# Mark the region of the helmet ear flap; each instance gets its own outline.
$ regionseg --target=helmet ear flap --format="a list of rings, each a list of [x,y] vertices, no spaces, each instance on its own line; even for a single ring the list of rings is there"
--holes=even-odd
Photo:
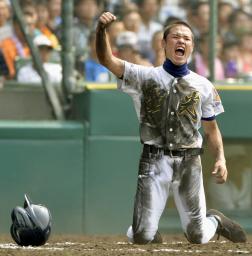
[[[18,225],[20,227],[26,227],[33,228],[33,223],[32,223],[26,210],[21,207],[17,206],[12,211],[11,216],[13,223],[13,225]]]
[[[14,240],[18,245],[23,245],[21,243],[20,236],[18,234],[16,227],[15,228],[14,224],[12,224],[10,230],[11,235]]]

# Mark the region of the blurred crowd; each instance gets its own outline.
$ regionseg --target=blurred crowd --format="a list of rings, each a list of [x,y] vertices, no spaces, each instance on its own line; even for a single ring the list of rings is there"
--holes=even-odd
[[[109,71],[98,63],[95,48],[95,30],[99,15],[105,11],[109,11],[117,15],[117,20],[110,25],[107,31],[110,38],[113,54],[123,59],[137,64],[158,66],[162,64],[165,58],[161,46],[163,28],[178,19],[186,20],[192,26],[195,36],[195,50],[189,62],[190,69],[204,76],[209,77],[209,60],[208,55],[209,51],[210,1],[192,0],[74,0],[74,11],[73,42],[75,58],[75,68],[79,78],[87,81],[98,82],[112,82],[116,80]],[[218,0],[218,33],[216,41],[215,80],[232,79],[252,79],[252,0]],[[62,0],[19,0],[26,26],[26,30],[32,37],[39,50],[44,67],[51,81],[58,82],[62,79],[60,60],[62,25],[61,11],[62,5]],[[30,51],[15,15],[12,10],[11,0],[0,0],[0,75],[6,79],[16,79],[21,82],[39,82],[40,78],[32,64]]]

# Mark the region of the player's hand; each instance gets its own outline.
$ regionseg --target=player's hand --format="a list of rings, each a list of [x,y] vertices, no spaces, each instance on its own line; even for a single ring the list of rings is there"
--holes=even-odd
[[[114,21],[116,20],[116,16],[109,12],[104,12],[99,18],[99,25],[103,27],[106,27]]]
[[[216,162],[214,166],[214,169],[212,173],[212,174],[215,178],[216,179],[216,183],[220,184],[225,183],[227,178],[228,172],[226,166],[226,164],[224,160],[220,160],[216,161]]]

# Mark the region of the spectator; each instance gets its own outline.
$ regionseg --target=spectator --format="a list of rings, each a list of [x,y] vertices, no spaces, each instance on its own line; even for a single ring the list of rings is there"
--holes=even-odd
[[[33,20],[32,22],[36,25],[38,18],[38,16],[35,3],[31,2],[27,3],[29,2],[23,2],[21,5],[21,10],[22,8],[23,15],[27,15],[31,16]]]
[[[239,72],[239,66],[238,62],[239,56],[239,47],[238,42],[234,41],[232,42],[228,42],[224,44],[223,48],[222,61],[224,68],[225,79],[226,78],[238,78]]]
[[[62,79],[62,70],[61,65],[54,63],[49,63],[50,55],[53,48],[52,43],[46,36],[41,34],[34,39],[34,44],[38,47],[41,59],[42,62],[45,70],[51,83],[60,83]],[[21,68],[18,72],[17,76],[17,80],[18,82],[27,83],[36,83],[40,84],[41,82],[41,78],[32,63],[29,63]]]
[[[239,59],[240,65],[240,72],[245,75],[247,76],[249,73],[251,77],[252,75],[252,31],[249,33],[244,33],[241,37],[240,43],[239,46],[240,55]]]
[[[112,12],[117,14],[118,17],[123,17],[125,12],[127,12],[133,10],[137,10],[138,8],[135,2],[131,0],[104,0],[104,10]]]
[[[154,53],[154,57],[152,61],[152,64],[155,66],[159,66],[163,64],[165,60],[165,56],[164,51],[162,45],[163,35],[163,31],[158,31],[154,33],[152,40],[152,48]]]
[[[224,40],[226,41],[230,41],[239,40],[240,36],[251,31],[251,16],[247,13],[241,9],[236,9],[232,14],[229,21],[230,23],[230,29],[226,34]]]
[[[181,19],[176,16],[170,16],[165,20],[164,25],[164,27],[166,27],[175,22],[180,20]]]
[[[139,52],[139,48],[137,34],[131,31],[124,31],[119,34],[116,40],[116,44],[118,49],[118,53],[117,57],[119,58],[135,64],[138,64],[147,66],[151,66],[151,63],[147,60],[143,58]]]
[[[49,21],[48,25],[51,30],[52,31],[56,34],[57,34],[60,27],[62,21],[61,16],[61,0],[47,0],[48,2],[49,20]]]
[[[47,6],[47,0],[42,1],[40,0],[40,1],[36,3],[37,19],[37,28],[40,30],[42,34],[46,35],[52,43],[53,48],[55,49],[59,49],[59,42],[56,36],[50,29],[48,26],[49,20],[49,12]]]
[[[191,69],[202,76],[209,78],[210,74],[209,67],[209,37],[208,33],[202,35],[199,42],[199,50],[194,53],[193,59],[191,63],[190,64]],[[216,43],[217,51],[215,61],[215,78],[218,80],[223,80],[224,78],[224,70],[223,65],[219,57],[220,53],[222,49],[222,40],[220,36],[219,36]]]
[[[41,34],[41,33],[37,27],[36,27],[38,19],[38,16],[35,4],[31,3],[30,5],[24,4],[22,6],[23,15],[28,17],[26,19],[25,17],[26,24],[27,22],[28,33],[33,37],[35,37]]]
[[[13,34],[12,30],[11,25],[8,20],[9,20],[10,12],[8,4],[6,0],[0,0],[0,41],[1,41],[6,38],[11,37]]]
[[[161,1],[158,14],[159,21],[163,24],[164,24],[166,20],[170,17],[178,17],[178,19],[183,20],[187,19],[186,18],[186,11],[184,7],[182,5],[181,1],[177,0],[161,0]]]
[[[210,12],[210,7],[208,1],[198,1],[195,6],[191,6],[193,7],[192,14],[193,15],[192,19],[193,23],[192,24],[194,32],[195,38],[196,48],[199,43],[199,42],[201,35],[205,34],[209,32],[209,28]]]
[[[139,32],[138,33],[139,43],[141,47],[140,46],[140,51],[143,56],[144,57],[150,60],[151,60],[153,53],[152,49],[151,48],[151,42],[153,35],[155,32],[163,29],[163,26],[159,23],[155,21],[156,16],[158,11],[158,0],[138,0],[138,5],[140,12],[142,20]]]
[[[251,0],[238,0],[239,4],[241,9],[248,13],[252,14],[252,4]]]
[[[9,70],[3,54],[2,49],[0,49],[0,81],[1,79],[0,84],[0,88],[4,87],[3,86],[3,82],[5,79],[5,78],[9,76]]]
[[[140,14],[138,10],[131,10],[125,13],[124,14],[122,20],[124,24],[125,28],[125,30],[130,31],[137,33],[139,32],[141,23],[141,18]]]
[[[123,22],[118,20],[115,20],[114,22],[110,24],[110,25],[107,29],[107,31],[109,38],[113,55],[117,56],[118,52],[118,50],[116,44],[116,39],[119,34],[124,31],[125,31],[125,27]]]
[[[229,21],[232,14],[234,10],[234,6],[230,2],[223,0],[218,3],[218,24],[219,32],[222,37],[225,37],[226,33],[230,30],[230,23]]]
[[[0,42],[0,49],[1,47],[6,62],[8,67],[9,73],[8,77],[5,78],[11,79],[15,78],[16,73],[15,66],[15,61],[18,56],[24,58],[26,58],[30,56],[30,52],[22,32],[20,28],[19,22],[16,17],[17,16],[14,16],[13,21],[13,27],[14,33],[12,37],[9,37]],[[33,29],[29,28],[32,24],[32,17],[28,15],[24,16],[28,31],[33,31],[31,30]]]
[[[88,43],[88,39],[91,32],[95,28],[96,16],[98,12],[98,4],[97,0],[77,0],[75,4],[75,11],[76,19],[74,23],[73,32],[73,43],[74,41],[76,59],[77,67],[79,67],[79,64],[82,63],[87,56]],[[82,67],[81,70],[83,69]]]
[[[89,53],[89,57],[85,60],[84,65],[84,78],[86,81],[97,82],[109,82],[110,80],[110,71],[103,66],[99,64],[96,53],[95,42],[95,32],[91,32],[89,38],[88,44],[90,49]]]

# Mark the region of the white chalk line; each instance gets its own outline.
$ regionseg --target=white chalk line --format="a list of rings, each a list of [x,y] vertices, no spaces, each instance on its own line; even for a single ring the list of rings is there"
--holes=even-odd
[[[0,251],[1,249],[24,250],[33,250],[58,251],[69,250],[73,250],[75,249],[70,247],[81,246],[86,246],[92,244],[90,243],[84,243],[62,242],[58,243],[52,244],[47,243],[46,245],[38,247],[27,246],[27,247],[18,246],[17,244],[11,243],[0,243]],[[197,253],[205,253],[209,252],[209,250],[197,250],[175,249],[169,248],[151,249],[137,248],[133,247],[135,248],[115,248],[107,249],[107,251],[120,252],[135,252],[139,253],[144,252],[150,252],[155,253],[162,252],[179,253],[186,253],[190,254]],[[250,254],[251,252],[247,250],[234,250],[228,249],[225,253],[232,254]],[[85,251],[91,251],[98,250],[100,249],[87,248],[83,248],[80,250]],[[119,245],[130,245],[130,243],[126,242],[117,242],[114,244]],[[172,242],[169,244],[173,245],[180,244],[185,244],[185,242],[178,241],[176,242]],[[223,251],[213,250],[215,251],[211,251],[213,253],[223,253]],[[163,245],[170,245],[167,243],[163,243]],[[227,241],[223,241],[221,243],[225,242]],[[216,241],[212,241],[212,243],[214,242]],[[57,246],[52,246],[55,245]]]
[[[15,244],[11,243],[1,244],[0,242],[0,249],[11,249],[15,250],[19,249],[20,251],[20,249],[27,250],[41,250],[58,251],[63,251],[64,249],[65,248],[55,247],[44,247],[46,246],[40,247],[35,247],[29,246],[23,247],[25,246],[19,246]]]

